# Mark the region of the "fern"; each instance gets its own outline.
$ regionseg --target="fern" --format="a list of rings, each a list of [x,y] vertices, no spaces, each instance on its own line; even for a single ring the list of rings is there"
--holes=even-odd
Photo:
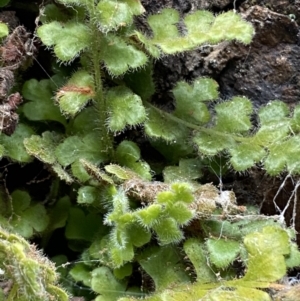
[[[202,175],[205,159],[221,154],[227,157],[236,171],[243,171],[262,161],[268,173],[274,175],[286,170],[290,173],[298,173],[300,159],[297,151],[299,126],[299,106],[291,113],[285,104],[276,100],[258,111],[258,127],[254,126],[251,119],[254,112],[250,100],[240,97],[216,104],[212,111],[210,101],[218,100],[218,85],[213,79],[199,78],[192,83],[180,82],[174,87],[175,109],[167,112],[153,105],[150,100],[155,91],[152,62],[165,56],[195,49],[204,44],[214,44],[224,41],[237,41],[249,45],[254,34],[253,27],[234,12],[228,12],[215,16],[207,11],[195,11],[182,18],[175,9],[165,9],[146,18],[152,33],[145,34],[134,26],[134,17],[145,13],[142,4],[136,0],[103,0],[97,1],[59,0],[60,5],[48,4],[40,18],[42,24],[37,30],[37,35],[46,47],[51,49],[59,63],[67,65],[77,61],[76,69],[66,81],[61,67],[50,80],[29,80],[23,86],[22,94],[27,101],[19,110],[30,122],[44,124],[35,131],[23,121],[11,137],[0,135],[0,154],[22,163],[30,162],[34,157],[44,163],[60,180],[73,185],[77,193],[77,205],[72,204],[69,197],[63,196],[48,212],[49,217],[40,224],[36,215],[45,215],[46,209],[43,205],[32,203],[28,194],[17,191],[11,196],[14,212],[8,210],[7,216],[16,213],[21,219],[20,223],[14,216],[8,226],[29,239],[34,233],[43,233],[46,237],[58,228],[65,227],[65,236],[72,250],[81,251],[84,244],[83,259],[97,261],[97,265],[81,263],[75,264],[69,273],[74,279],[89,287],[97,294],[96,301],[136,300],[133,296],[141,291],[128,280],[138,264],[155,283],[155,290],[147,300],[199,300],[223,300],[230,297],[248,300],[250,296],[259,300],[268,300],[268,294],[260,289],[269,288],[286,274],[287,269],[299,265],[300,257],[291,233],[283,226],[276,223],[274,218],[248,221],[245,207],[237,205],[232,191],[220,191],[211,184],[200,185],[197,181]],[[0,241],[0,248],[4,263],[0,267],[14,283],[10,298],[41,300],[59,299],[66,300],[67,296],[56,284],[57,278],[53,267],[24,240],[3,230]],[[174,166],[160,166],[165,182],[152,181],[153,167],[143,159],[138,144],[128,139],[117,143],[115,136],[131,128],[142,128],[154,147],[174,160]],[[237,260],[247,267],[242,278],[237,280],[233,272],[234,264]],[[243,222],[232,222],[220,219],[238,213]],[[53,130],[44,126],[49,121],[59,125]],[[186,32],[180,32],[178,24],[183,24]],[[262,274],[257,270],[261,266],[265,267]],[[81,209],[78,204],[87,206]],[[29,223],[26,214],[31,216]],[[10,251],[15,255],[9,258]]]
[[[192,88],[181,82],[174,91],[177,96],[177,108],[173,114],[168,114],[150,105],[144,97],[149,97],[153,93],[137,86],[128,75],[125,79],[133,90],[123,84],[110,88],[103,88],[103,81],[105,70],[112,76],[119,76],[142,67],[148,72],[137,71],[142,80],[147,80],[147,86],[152,86],[149,57],[159,58],[166,54],[194,49],[204,43],[216,43],[221,41],[234,39],[248,44],[254,32],[252,26],[243,20],[236,14],[231,12],[215,17],[210,12],[198,11],[189,15],[183,21],[188,29],[184,37],[180,34],[176,26],[180,19],[177,11],[166,9],[159,14],[150,16],[148,21],[153,33],[152,38],[147,37],[133,26],[133,17],[141,14],[145,11],[139,1],[103,1],[95,4],[84,1],[59,1],[64,4],[76,6],[77,14],[66,15],[64,22],[56,20],[56,12],[53,6],[45,8],[44,24],[38,28],[37,33],[47,47],[52,47],[56,56],[61,62],[69,63],[81,55],[82,68],[73,74],[66,84],[62,85],[57,92],[55,98],[62,112],[67,118],[75,118],[69,127],[55,112],[41,118],[60,121],[69,133],[75,133],[79,119],[83,127],[84,120],[80,113],[90,100],[93,100],[94,107],[88,109],[92,117],[91,126],[77,135],[72,134],[55,146],[55,164],[53,168],[61,178],[71,182],[74,176],[81,180],[89,177],[78,172],[81,167],[80,159],[85,159],[94,164],[98,164],[113,160],[140,173],[148,173],[147,178],[151,177],[146,162],[130,163],[125,153],[134,151],[120,146],[115,151],[113,147],[113,135],[127,128],[144,124],[146,134],[152,137],[161,137],[169,141],[184,141],[190,132],[190,128],[178,121],[183,119],[195,122],[194,126],[203,125],[209,121],[210,115],[204,103],[217,97],[217,84],[209,79],[198,79]],[[24,141],[29,153],[41,159],[37,150],[42,147],[42,143],[32,137]],[[31,92],[32,87],[29,82],[24,85],[23,92],[31,101],[35,102]],[[68,177],[62,170],[70,165],[74,174]],[[37,118],[30,116],[29,110],[25,110],[29,104],[23,108],[29,119]],[[70,155],[70,150],[76,145],[75,150],[71,151],[74,155]],[[197,104],[193,99],[197,95],[198,99]],[[102,63],[105,69],[98,69]],[[194,111],[192,120],[189,113]],[[194,141],[201,138],[195,136]],[[211,151],[211,156],[217,152]],[[92,141],[99,141],[95,145]],[[84,10],[86,18],[82,15]],[[87,64],[88,60],[93,65]]]
[[[21,236],[13,234],[0,227],[0,255],[1,259],[0,268],[3,279],[6,280],[12,281],[12,287],[9,292],[6,300],[29,300],[40,301],[45,300],[49,301],[54,299],[61,301],[68,301],[68,296],[64,290],[57,285],[58,279],[58,275],[55,270],[55,266],[45,257],[24,239]]]
[[[203,102],[217,97],[217,88],[213,80],[200,78],[191,85],[184,83],[179,83],[173,90],[176,101],[176,109],[171,113],[163,112],[147,102],[149,119],[145,124],[145,131],[150,137],[161,138],[167,141],[176,141],[177,144],[184,143],[184,137],[190,136],[193,145],[197,147],[199,154],[212,157],[222,152],[226,152],[230,157],[230,162],[236,171],[244,171],[259,162],[264,162],[266,170],[270,175],[277,175],[283,171],[287,171],[292,174],[299,173],[299,156],[297,150],[297,146],[299,142],[299,136],[298,105],[291,113],[285,103],[278,101],[273,101],[258,111],[258,129],[255,128],[251,121],[251,117],[254,113],[250,99],[243,97],[235,97],[231,100],[217,104],[214,108],[215,114],[211,115]],[[196,98],[200,105],[194,110]],[[174,132],[174,126],[177,122],[180,126]],[[197,95],[201,95],[198,99]]]

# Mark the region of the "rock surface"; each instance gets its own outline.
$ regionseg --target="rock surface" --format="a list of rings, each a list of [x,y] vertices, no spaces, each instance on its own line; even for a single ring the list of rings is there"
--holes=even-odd
[[[298,88],[300,81],[300,55],[299,38],[298,34],[299,30],[297,23],[288,16],[276,13],[266,8],[259,6],[255,6],[248,9],[244,14],[245,18],[255,26],[256,34],[250,46],[246,46],[234,43],[217,46],[211,54],[205,59],[204,66],[204,72],[207,73],[217,74],[222,95],[229,98],[235,95],[244,95],[251,99],[255,106],[259,106],[267,103],[271,100],[279,99],[289,104],[294,105],[299,99],[300,93]],[[217,61],[216,66],[211,64],[212,61]]]
[[[237,95],[249,96],[256,108],[275,99],[279,99],[293,106],[298,101],[300,94],[298,87],[300,82],[299,72],[300,68],[300,49],[299,28],[294,15],[288,15],[275,12],[265,7],[256,5],[251,7],[245,3],[240,9],[245,19],[254,25],[256,33],[252,43],[248,46],[233,42],[225,42],[215,46],[205,45],[194,51],[176,56],[165,57],[156,64],[156,78],[160,78],[157,83],[159,88],[161,101],[171,100],[168,92],[178,80],[184,79],[190,81],[199,76],[205,75],[215,78],[220,86],[220,99],[227,99]],[[172,1],[143,1],[148,13],[158,12],[165,7],[178,7],[183,15],[194,9],[206,9],[210,8],[221,9],[227,6],[234,1]],[[280,9],[286,1],[277,1],[275,8]],[[293,7],[297,12],[299,4]]]

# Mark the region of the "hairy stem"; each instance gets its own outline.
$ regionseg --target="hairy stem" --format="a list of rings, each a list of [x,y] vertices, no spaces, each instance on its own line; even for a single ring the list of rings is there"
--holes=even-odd
[[[247,141],[248,137],[244,137],[236,135],[234,135],[231,133],[229,134],[225,132],[221,132],[217,131],[214,129],[210,129],[203,126],[199,126],[184,120],[175,116],[156,107],[146,101],[144,101],[145,106],[150,108],[154,110],[164,117],[168,119],[176,122],[182,124],[188,128],[202,132],[208,134],[214,134],[214,135],[218,134],[221,136],[225,137],[234,138],[235,141],[244,142],[242,141]]]
[[[105,126],[107,117],[107,106],[105,96],[103,92],[102,76],[101,69],[101,47],[98,45],[101,45],[101,35],[102,33],[98,30],[97,26],[93,21],[95,18],[95,7],[93,2],[87,0],[90,19],[90,28],[92,32],[94,37],[93,42],[90,49],[90,54],[93,67],[94,77],[95,90],[96,90],[94,101],[97,112],[99,117],[96,121],[96,127],[100,134],[102,143],[101,144],[106,146],[105,151],[110,159],[112,157],[113,147],[113,140],[108,130]]]

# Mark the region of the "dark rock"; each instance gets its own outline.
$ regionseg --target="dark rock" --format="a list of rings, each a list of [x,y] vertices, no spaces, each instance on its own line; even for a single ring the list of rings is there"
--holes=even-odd
[[[275,12],[286,15],[294,15],[297,21],[298,18],[299,20],[300,14],[300,0],[246,0],[241,4],[240,8],[245,10],[246,9],[250,8],[250,6],[259,5],[263,7],[265,7]]]
[[[220,86],[220,98],[227,99],[240,94],[251,99],[254,105],[258,107],[275,99],[279,99],[293,106],[299,100],[300,92],[298,88],[300,81],[300,62],[299,29],[298,24],[288,16],[280,14],[259,6],[253,6],[243,13],[244,18],[254,25],[256,33],[252,43],[248,46],[235,42],[224,42],[215,46],[205,45],[194,51],[174,56],[166,56],[155,64],[155,78],[161,101],[167,102],[172,100],[170,91],[179,80],[191,81],[200,76],[209,76],[215,78]]]
[[[250,46],[246,46],[235,43],[223,43],[214,48],[214,51],[204,59],[204,74],[211,74],[219,79],[220,88],[222,96],[228,98],[237,95],[244,95],[251,99],[255,106],[258,107],[269,102],[270,100],[279,99],[293,106],[299,99],[300,94],[299,90],[300,76],[300,55],[299,38],[298,34],[299,30],[297,23],[292,20],[287,16],[279,14],[259,6],[253,6],[245,14],[245,18],[255,26],[256,34]]]

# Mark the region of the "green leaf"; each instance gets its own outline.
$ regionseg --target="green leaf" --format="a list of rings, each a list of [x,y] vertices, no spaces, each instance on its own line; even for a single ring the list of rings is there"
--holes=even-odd
[[[155,85],[153,79],[153,65],[148,63],[146,66],[140,69],[133,72],[127,73],[124,75],[124,79],[126,83],[126,84],[134,93],[139,95],[142,99],[148,100],[155,92]]]
[[[109,256],[109,251],[107,247],[110,246],[111,242],[110,239],[110,235],[109,235],[103,231],[102,236],[99,236],[93,241],[88,250],[88,253],[91,257],[92,258],[97,260],[100,264],[113,267],[112,266],[111,258]],[[100,253],[99,250],[103,250]],[[103,230],[105,229],[103,226]]]
[[[214,15],[211,12],[202,10],[198,10],[194,12],[193,12],[184,17],[184,22],[188,31],[188,35],[191,40],[193,45],[200,44],[202,44],[206,42],[210,39],[209,31],[215,19]]]
[[[34,234],[34,230],[39,232],[45,230],[49,222],[49,218],[43,205],[41,204],[31,204],[31,199],[28,193],[20,190],[16,190],[11,194],[12,199],[12,203],[13,215],[10,222],[16,232],[26,238],[30,238]]]
[[[57,286],[52,285],[50,286],[49,284],[48,291],[49,289],[49,294],[58,300],[63,301],[67,301],[69,300],[69,296],[66,291],[65,291],[61,288]]]
[[[104,33],[109,31],[116,30],[120,27],[123,27],[131,25],[133,21],[133,14],[130,8],[127,3],[121,3],[124,1],[103,0],[98,3],[97,8],[98,18],[100,27]]]
[[[299,133],[300,129],[300,105],[296,105],[293,111],[293,118],[291,122],[291,126],[293,131]]]
[[[151,138],[151,137],[148,138],[150,142],[152,147],[158,151],[159,153],[163,155],[165,159],[168,164],[178,164],[179,160],[182,158],[187,158],[194,155],[195,151],[195,149],[191,142],[191,138],[187,139],[186,135],[182,141],[180,136],[180,140],[166,141],[162,139]],[[186,132],[185,132],[187,136],[188,135],[192,134],[186,129],[188,128],[185,128]],[[161,169],[164,167],[162,165],[158,171],[155,170],[155,172],[161,173]]]
[[[181,259],[179,255],[174,246],[167,246],[163,247],[151,247],[146,249],[143,254],[139,256],[138,261],[139,263],[146,272],[153,280],[155,284],[156,292],[162,291],[172,284],[184,282],[189,282],[189,278],[184,271],[184,267],[181,263]]]
[[[169,191],[164,191],[157,194],[157,202],[158,204],[162,204],[167,206],[171,206],[177,202],[185,204],[190,204],[194,201],[194,197],[192,193],[192,189],[190,185],[187,183],[180,183],[176,182],[171,185],[171,190]]]
[[[150,241],[152,236],[150,231],[142,227],[141,226],[139,223],[133,223],[128,227],[127,231],[129,235],[129,239],[130,243],[134,245],[136,247],[140,247],[144,245]]]
[[[247,271],[243,279],[245,281],[263,281],[272,282],[280,279],[286,274],[286,266],[284,256],[290,253],[290,248],[289,237],[286,231],[278,227],[267,226],[260,232],[249,233],[244,239],[244,243],[248,252],[249,252],[248,267]]]
[[[176,25],[179,21],[179,13],[177,10],[173,9],[164,9],[158,14],[149,16],[147,20],[153,32],[153,37],[154,41],[165,41],[169,39],[179,38],[179,33],[178,29]]]
[[[128,169],[127,169],[115,164],[105,165],[105,170],[110,173],[116,175],[119,179],[126,180],[138,177],[139,176],[132,171]]]
[[[154,224],[158,222],[160,216],[161,216],[163,209],[162,205],[154,204],[153,204],[146,207],[135,212],[134,214],[141,223],[143,226],[148,228],[153,227]]]
[[[69,212],[69,216],[67,224],[65,231],[65,235],[67,239],[78,240],[89,241],[93,241],[95,235],[103,225],[101,217],[95,213],[91,213],[85,214],[82,209],[77,207],[75,208],[71,208]]]
[[[250,116],[252,113],[252,104],[250,100],[244,97],[234,97],[231,101],[222,103],[215,106],[215,110],[217,114],[216,126],[215,129],[221,131],[233,133],[244,132],[249,130],[252,125],[250,120]]]
[[[113,274],[114,272],[114,276],[118,279],[122,279],[126,277],[131,275],[133,271],[133,269],[132,264],[128,263],[124,265],[119,268],[114,269]]]
[[[30,120],[36,121],[47,120],[57,121],[66,126],[66,121],[60,112],[59,107],[54,104],[53,97],[53,83],[49,80],[44,80],[38,81],[35,79],[31,79],[25,82],[22,89],[22,94],[25,99],[30,100],[30,102],[25,103],[23,107],[23,111],[26,117]]]
[[[88,101],[94,97],[95,93],[94,89],[93,78],[90,74],[83,70],[75,72],[66,85],[59,89],[56,95],[56,99],[62,112],[73,117],[85,106]]]
[[[209,238],[206,242],[207,250],[208,248],[210,262],[216,266],[217,268],[224,269],[228,267],[237,257],[240,251],[240,243],[236,241],[227,239],[213,239]]]
[[[200,283],[204,283],[215,282],[216,280],[216,276],[209,265],[208,264],[207,259],[207,255],[205,249],[205,244],[199,240],[195,238],[188,238],[184,243],[183,248],[189,259],[192,263],[197,275],[197,282]]]
[[[172,143],[179,143],[182,141],[186,141],[186,139],[190,134],[190,130],[185,126],[170,118],[168,113],[160,110],[149,104],[147,104],[147,119],[144,124],[145,132],[147,135],[153,138],[161,138]]]
[[[131,42],[139,47],[148,54],[154,58],[158,59],[161,55],[161,52],[158,46],[156,45],[144,35],[141,32],[137,31],[133,31],[133,33],[129,36]]]
[[[28,298],[37,301],[54,299],[60,301],[67,301],[68,297],[66,293],[57,286],[58,277],[54,265],[33,246],[20,236],[16,234],[11,234],[1,229],[1,238],[0,242],[1,248],[1,274],[11,279],[14,283],[18,283],[15,288],[14,294],[8,293],[14,299],[22,301],[28,300]],[[14,298],[15,294],[17,294],[17,298]],[[8,268],[10,267],[14,267],[14,269]]]
[[[60,179],[72,184],[73,180],[67,172],[63,170],[59,164],[57,163],[57,159],[55,155],[55,149],[62,137],[55,132],[43,132],[42,136],[32,135],[30,138],[24,139],[24,145],[28,153],[42,161],[48,164],[51,164],[52,169],[56,172]]]
[[[145,162],[141,160],[141,156],[139,147],[133,142],[132,141],[124,140],[118,146],[115,153],[115,158],[118,163],[125,166],[129,168],[135,172],[143,178],[149,180],[151,179],[151,173],[150,166]]]
[[[107,185],[102,185],[98,187],[89,186],[85,186],[81,187],[78,191],[77,202],[80,204],[85,204],[89,205],[91,204],[96,207],[102,211],[102,208],[105,208],[105,213],[107,208],[107,204],[109,203],[116,192],[116,190],[115,186]]]
[[[218,84],[214,80],[207,78],[198,78],[190,85],[184,82],[179,82],[173,90],[173,93],[176,99],[176,108],[174,112],[174,115],[187,121],[197,124],[202,124],[207,123],[210,119],[210,114],[206,105],[201,102],[217,99],[218,95]]]
[[[300,173],[300,157],[299,150],[300,136],[294,136],[286,141],[279,141],[275,143],[269,147],[269,154],[265,162],[265,167],[267,171],[270,175],[276,175],[283,171],[286,167],[289,172],[294,173]]]
[[[252,25],[246,21],[242,19],[240,15],[233,11],[228,11],[217,16],[209,32],[210,37],[210,41],[214,43],[219,42],[223,40],[237,40],[245,44],[249,44],[251,41],[254,34],[254,29]]]
[[[179,162],[179,167],[181,171],[185,174],[188,179],[196,179],[202,176],[201,168],[203,168],[203,165],[202,160],[201,160],[197,158],[195,159],[181,159]]]
[[[87,286],[91,286],[91,280],[92,278],[90,269],[83,263],[76,263],[74,267],[69,271],[69,275],[77,282],[83,282],[83,284]]]
[[[12,194],[11,196],[12,200],[13,208],[14,211],[19,213],[25,210],[29,207],[31,201],[31,197],[30,196],[27,192],[19,190],[15,190]]]
[[[122,131],[127,126],[135,126],[145,121],[146,117],[146,113],[140,97],[132,92],[131,90],[124,86],[117,86],[119,87],[112,88],[108,91],[107,96],[108,108],[109,112],[108,125],[111,131]]]
[[[205,132],[199,132],[193,137],[193,141],[196,145],[198,149],[199,152],[205,155],[211,156],[215,156],[223,150],[233,148],[235,145],[235,141],[232,136],[226,135],[223,133],[218,132],[213,130]]]
[[[128,167],[136,173],[139,177],[150,181],[152,178],[151,169],[148,163],[144,161],[140,160],[137,162],[132,162],[132,164],[128,164],[130,165]]]
[[[67,20],[69,20],[72,14],[74,18],[74,14],[78,19],[78,6],[76,9],[76,13],[74,9],[70,9],[64,8],[64,10],[60,9],[62,8],[54,4],[48,4],[43,7],[43,14],[40,15],[40,17],[39,21],[43,24],[50,23],[51,21],[55,21],[64,22]]]
[[[102,59],[105,65],[108,70],[112,75],[117,76],[123,74],[130,69],[135,69],[143,66],[147,63],[148,59],[146,55],[141,51],[132,46],[125,43],[124,39],[115,35],[109,34],[103,36],[101,44],[101,51]]]
[[[290,251],[290,255],[289,253],[287,257],[286,255],[285,261],[287,268],[294,268],[298,266],[300,266],[300,252],[296,243],[291,243]]]
[[[264,147],[267,146],[274,144],[272,143],[280,142],[287,137],[291,130],[290,123],[287,119],[283,118],[284,119],[271,121],[266,124],[262,124],[260,128],[258,130],[255,136],[252,137],[252,141],[253,143]]]
[[[218,221],[214,220],[208,221],[201,221],[201,226],[206,236],[211,235],[217,237],[221,236],[225,238],[229,238],[235,240],[240,240],[247,235],[256,232],[260,231],[267,226],[280,227],[273,219],[269,219],[265,220],[243,220],[235,223],[227,221]]]
[[[164,182],[169,183],[171,183],[177,181],[182,182],[180,181],[185,181],[194,180],[199,178],[203,175],[201,170],[203,167],[203,163],[198,159],[181,159],[179,162],[179,166],[168,166],[164,169],[163,174],[164,178]]]
[[[86,108],[78,114],[75,118],[75,119],[70,122],[70,126],[68,127],[68,131],[73,135],[79,135],[77,136],[85,135],[94,131],[95,131],[96,126],[96,122],[98,118],[98,114],[97,111],[94,106],[92,106]],[[86,121],[88,120],[89,122]]]
[[[121,0],[121,2],[123,2],[127,4],[132,12],[133,15],[139,15],[144,13],[145,11],[145,10],[140,1],[141,0]]]
[[[204,301],[220,301],[229,300],[236,301],[240,300],[247,301],[271,301],[271,299],[268,293],[257,289],[253,288],[238,286],[238,287],[231,289],[225,287],[223,288],[224,289],[220,288],[210,291],[204,298],[200,298]]]
[[[160,245],[165,245],[179,242],[184,238],[183,233],[179,228],[178,224],[176,222],[173,218],[166,218],[162,219],[153,225],[153,229],[156,233],[157,237],[159,241]]]
[[[105,267],[101,267],[94,269],[91,274],[92,278],[91,283],[91,287],[93,291],[100,294],[106,298],[102,301],[106,300],[110,301],[111,300],[116,300],[125,293],[126,287],[126,282],[121,282],[116,279],[113,275],[109,268]]]
[[[92,39],[89,28],[82,23],[74,22],[71,21],[67,23],[63,24],[56,21],[40,26],[37,30],[37,34],[44,44],[49,47],[54,46],[54,52],[58,58],[61,62],[66,62],[74,60],[78,56],[80,52],[89,47]]]
[[[117,226],[112,230],[110,234],[111,238],[111,249],[108,251],[111,253],[111,257],[115,265],[119,267],[119,266],[123,265],[125,261],[131,261],[134,256],[133,244],[128,241],[128,236],[129,232],[127,231],[127,227],[128,223],[124,223],[120,226],[121,223],[117,223],[123,218],[119,218],[119,220],[115,219]],[[126,215],[122,215],[125,216],[126,219]]]
[[[267,254],[273,253],[271,254],[275,256],[280,255],[284,255],[289,254],[290,250],[289,245],[289,238],[288,234],[285,230],[278,227],[270,226],[266,226],[259,232],[250,233],[245,237],[244,242],[248,251],[253,255],[264,253]]]
[[[157,45],[167,54],[173,54],[175,53],[193,49],[207,42],[215,44],[225,40],[237,40],[245,44],[249,44],[254,34],[254,30],[252,25],[241,18],[241,16],[232,11],[221,14],[215,18],[212,14],[206,11],[197,11],[186,16],[184,20],[188,33],[185,35],[180,35],[176,25],[180,22],[179,13],[173,9],[165,9],[159,14],[148,17],[148,22],[153,32],[153,38],[151,42]],[[136,35],[138,39],[144,44],[146,49],[151,49],[151,44],[146,38],[141,35]]]
[[[79,204],[92,204],[96,202],[98,198],[99,192],[99,191],[96,187],[88,186],[83,186],[78,190],[78,194],[77,201]]]
[[[55,155],[59,163],[63,166],[67,166],[80,159],[86,159],[91,162],[97,164],[98,164],[108,159],[106,155],[102,150],[101,145],[101,141],[97,133],[91,133],[83,137],[71,136],[67,138],[59,145],[57,147],[55,151]]]
[[[29,209],[24,211],[23,215],[23,219],[30,221],[30,223],[33,229],[39,232],[40,232],[46,229],[47,226],[49,221],[49,216],[48,218],[47,213],[44,206],[41,204],[36,204]]]
[[[115,223],[123,223],[123,225],[130,223],[132,219],[129,215],[129,220],[126,220],[127,215],[125,214],[129,212],[129,203],[128,198],[125,193],[122,189],[119,189],[115,195],[113,196],[112,201],[113,208],[111,212],[105,216],[104,224],[110,225],[110,226],[114,224]],[[125,215],[125,219],[124,221],[124,217]]]
[[[288,105],[283,102],[279,101],[272,101],[265,106],[261,108],[260,109],[258,113],[261,125],[265,125],[271,123],[269,122],[277,121],[281,121],[285,119],[289,113]]]
[[[168,207],[167,210],[168,215],[175,220],[177,224],[182,225],[188,224],[192,219],[194,216],[194,212],[190,209],[184,204],[182,203],[176,203],[171,206]]]
[[[33,134],[33,130],[28,126],[24,124],[19,124],[16,129],[14,133],[10,136],[2,135],[0,135],[0,142],[2,150],[2,154],[7,157],[13,160],[20,162],[29,163],[32,159],[32,157],[27,153],[23,143],[24,139],[25,140]]]
[[[134,255],[134,250],[133,245],[129,243],[125,243],[121,248],[120,245],[116,246],[114,246],[112,245],[110,249],[110,256],[114,266],[115,267],[119,268],[120,267],[126,263],[133,260],[135,253]]]
[[[231,157],[230,161],[232,165],[236,171],[243,171],[253,166],[265,157],[266,157],[267,153],[265,149],[261,146],[254,144],[256,143],[251,143],[251,139],[250,141],[245,143],[242,143],[238,145],[234,148],[230,150]]]
[[[49,220],[49,224],[47,228],[47,232],[51,232],[55,230],[56,229],[64,227],[66,224],[67,219],[69,214],[69,210],[71,206],[71,202],[69,197],[67,196],[66,196],[59,199],[52,208],[49,209],[49,214],[48,212]]]
[[[53,164],[56,162],[56,158],[54,152],[56,146],[59,142],[61,140],[61,136],[55,132],[50,132],[46,131],[41,135],[43,136],[33,135],[29,138],[24,139],[24,145],[27,151],[30,155],[34,156],[39,159],[39,160],[48,164]]]
[[[80,160],[76,160],[73,164],[72,162],[71,168],[73,176],[77,178],[78,179],[83,183],[87,182],[91,177],[84,167]]]
[[[9,33],[9,29],[7,25],[4,23],[0,23],[0,38],[6,37]],[[0,0],[0,7],[2,7],[1,2]]]

